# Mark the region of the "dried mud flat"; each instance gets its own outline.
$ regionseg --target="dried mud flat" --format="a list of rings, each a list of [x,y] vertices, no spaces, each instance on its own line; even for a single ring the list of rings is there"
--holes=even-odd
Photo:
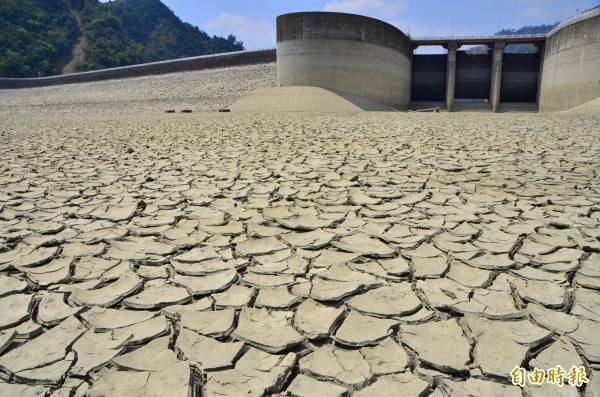
[[[93,114],[93,107],[55,109],[47,116],[32,102],[28,118],[24,90],[17,115],[2,107],[0,138],[0,396],[153,396],[251,396],[274,395],[309,396],[598,396],[600,392],[600,191],[600,137],[598,118],[572,115],[500,114],[233,114],[201,113],[168,115],[157,111],[124,115]],[[511,386],[509,373],[516,364],[531,369],[585,365],[591,382],[583,388]]]

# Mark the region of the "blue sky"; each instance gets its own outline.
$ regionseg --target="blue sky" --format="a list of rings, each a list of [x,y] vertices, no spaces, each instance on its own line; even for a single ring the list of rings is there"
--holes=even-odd
[[[600,0],[445,0],[282,0],[264,0],[258,1],[240,0],[163,0],[180,18],[199,27],[210,34],[225,35],[232,33],[244,42],[246,49],[275,47],[275,19],[277,15],[288,12],[303,11],[336,11],[356,13],[382,19],[395,25],[405,32],[415,36],[435,36],[455,34],[463,35],[491,34],[502,28],[517,28],[522,26],[549,23],[566,19],[581,10],[598,5]]]

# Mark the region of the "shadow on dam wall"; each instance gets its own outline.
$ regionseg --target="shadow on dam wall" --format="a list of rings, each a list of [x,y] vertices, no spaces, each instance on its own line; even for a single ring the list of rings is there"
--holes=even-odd
[[[490,98],[490,92],[492,68],[492,54],[472,54],[462,51],[457,51],[456,68],[455,95],[455,99],[479,99],[484,100]]]
[[[523,54],[513,53],[505,53],[503,57],[501,92],[501,102],[535,103],[537,100],[537,94],[540,75],[540,60],[541,54],[538,52],[534,53],[527,53]]]
[[[412,71],[411,100],[422,102],[444,102],[446,97],[447,54],[424,54],[422,55],[413,55],[412,62]]]

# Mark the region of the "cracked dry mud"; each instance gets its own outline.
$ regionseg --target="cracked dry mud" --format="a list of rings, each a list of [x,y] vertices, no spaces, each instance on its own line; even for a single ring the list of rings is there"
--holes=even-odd
[[[241,396],[596,396],[600,395],[600,135],[598,117],[553,114],[219,114],[206,112],[172,116],[163,113],[152,99],[136,101],[117,95],[111,103],[101,91],[115,89],[116,82],[102,82],[85,86],[103,105],[82,101],[80,85],[8,92],[0,100],[0,396]],[[167,82],[212,77],[201,106],[220,106],[223,98],[242,95],[248,87],[270,81],[270,65],[122,81],[126,88],[164,84],[157,92],[175,94],[181,83],[169,89]],[[510,384],[509,374],[515,365],[544,367],[586,365],[591,382],[583,388],[545,386],[521,389]],[[118,107],[133,114],[115,116],[110,109]],[[76,93],[76,106],[67,105],[70,94]],[[228,93],[215,94],[225,84]]]

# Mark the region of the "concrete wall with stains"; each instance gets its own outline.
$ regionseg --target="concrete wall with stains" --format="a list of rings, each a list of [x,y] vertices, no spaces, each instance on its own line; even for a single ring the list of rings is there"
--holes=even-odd
[[[540,111],[555,111],[566,110],[600,97],[600,9],[596,9],[568,20],[558,26],[550,33],[545,46],[539,103]]]

